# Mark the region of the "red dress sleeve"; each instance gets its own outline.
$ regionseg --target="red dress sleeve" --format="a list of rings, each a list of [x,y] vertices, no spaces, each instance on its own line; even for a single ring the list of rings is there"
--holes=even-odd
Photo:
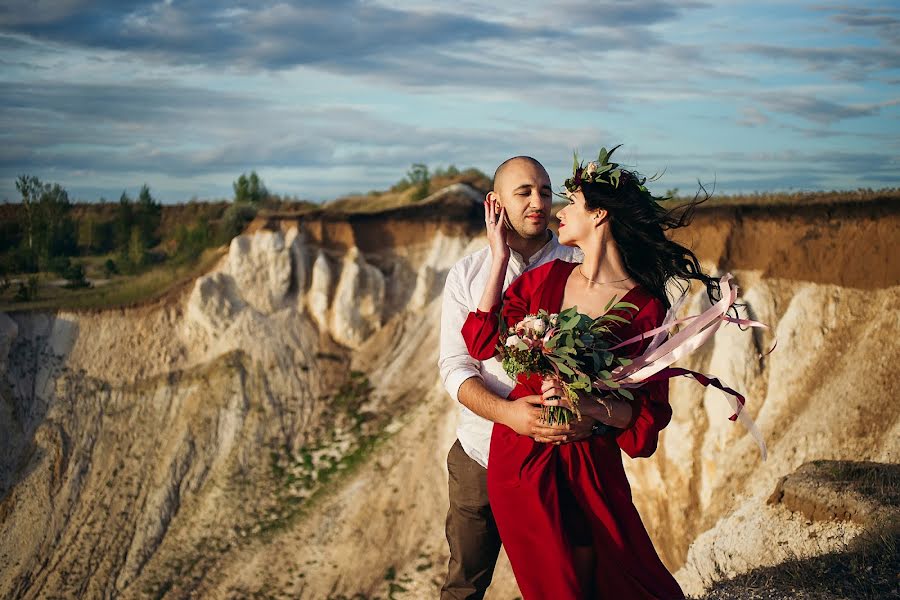
[[[672,410],[668,400],[668,380],[650,382],[638,388],[631,389],[634,399],[632,403],[632,418],[630,424],[616,437],[619,447],[633,458],[652,456],[657,448],[659,433],[671,420]],[[644,306],[634,318],[630,327],[630,335],[635,335],[661,325],[665,315],[663,303],[654,298]],[[650,342],[649,338],[641,342],[638,348],[630,352],[631,356],[637,356],[646,349]]]
[[[462,335],[465,341],[469,354],[477,360],[486,360],[498,354],[499,334],[499,317],[502,316],[506,327],[514,325],[523,319],[528,313],[531,296],[534,288],[535,270],[524,273],[510,284],[505,292],[500,306],[496,305],[488,312],[477,310],[470,312],[462,328]]]

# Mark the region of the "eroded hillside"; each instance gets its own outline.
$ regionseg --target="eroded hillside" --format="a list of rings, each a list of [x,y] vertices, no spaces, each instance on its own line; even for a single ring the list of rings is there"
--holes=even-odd
[[[435,597],[445,565],[446,453],[454,438],[456,408],[441,388],[436,368],[440,295],[447,269],[462,255],[481,247],[477,199],[458,188],[437,201],[381,214],[258,218],[246,235],[236,238],[217,267],[165,301],[137,308],[85,313],[68,312],[0,314],[0,597],[240,598]],[[719,376],[748,395],[750,411],[769,443],[770,459],[763,464],[753,442],[728,420],[725,401],[688,380],[672,384],[673,419],[654,458],[627,462],[636,502],[665,561],[688,590],[695,593],[719,578],[800,555],[829,552],[859,533],[861,524],[839,520],[811,522],[782,503],[767,503],[780,478],[812,459],[900,462],[900,405],[895,401],[900,307],[900,261],[891,247],[900,236],[900,205],[880,204],[704,210],[681,238],[692,243],[710,270],[735,273],[750,315],[772,325],[779,346],[769,357],[759,357],[772,336],[726,328],[686,366]],[[515,584],[505,566],[498,573],[491,598],[514,597]],[[702,309],[700,297],[691,298],[689,310]]]

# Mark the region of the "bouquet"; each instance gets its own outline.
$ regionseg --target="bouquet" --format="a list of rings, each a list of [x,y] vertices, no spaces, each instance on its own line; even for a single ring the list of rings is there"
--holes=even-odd
[[[618,341],[611,332],[610,325],[614,323],[628,323],[626,319],[612,312],[638,309],[635,305],[623,302],[615,303],[615,297],[607,306],[603,315],[595,319],[578,312],[576,306],[552,315],[544,310],[529,315],[508,329],[500,347],[503,369],[515,380],[520,374],[545,376],[556,375],[561,382],[574,410],[559,406],[543,407],[543,420],[550,424],[566,424],[573,418],[580,419],[577,390],[590,393],[594,390],[617,393],[628,399],[633,399],[632,394],[614,380],[613,373],[617,368],[630,365],[632,361],[616,355],[610,350]]]
[[[709,340],[724,323],[751,328],[768,328],[765,324],[754,320],[731,317],[727,313],[737,300],[738,288],[731,284],[732,274],[725,274],[719,281],[720,300],[700,314],[677,318],[677,313],[687,297],[686,293],[668,310],[662,325],[623,341],[618,341],[610,330],[610,323],[628,323],[627,319],[611,312],[638,309],[634,304],[610,301],[603,315],[595,319],[580,313],[573,307],[554,315],[543,311],[527,316],[501,336],[500,354],[505,371],[515,380],[520,374],[557,375],[575,411],[560,407],[544,407],[543,419],[550,424],[568,423],[572,416],[579,419],[577,390],[598,396],[614,394],[633,401],[630,389],[638,388],[651,381],[667,380],[679,376],[692,378],[705,387],[714,387],[723,392],[734,413],[729,419],[743,424],[759,447],[763,460],[767,458],[767,449],[762,436],[752,419],[744,410],[745,397],[712,375],[670,365],[690,354]],[[615,355],[613,351],[647,339],[651,341],[641,354],[630,359]],[[763,356],[767,355],[775,349],[774,345]],[[683,325],[676,333],[672,330]]]

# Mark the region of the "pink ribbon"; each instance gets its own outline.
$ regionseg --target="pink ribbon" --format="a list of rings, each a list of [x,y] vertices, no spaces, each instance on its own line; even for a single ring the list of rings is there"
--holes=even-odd
[[[745,399],[742,395],[713,377],[682,368],[670,368],[671,364],[685,357],[701,346],[712,337],[723,323],[731,323],[750,327],[767,328],[765,324],[752,320],[729,317],[727,313],[737,299],[738,287],[730,285],[732,274],[725,274],[720,281],[721,299],[703,313],[680,319],[674,317],[686,298],[686,293],[668,311],[661,326],[648,331],[612,346],[611,351],[646,339],[650,334],[654,336],[648,348],[628,365],[618,367],[611,372],[612,380],[621,387],[639,387],[649,381],[657,381],[679,376],[690,376],[706,387],[711,386],[723,391],[734,413],[729,420],[742,422],[759,447],[764,461],[768,457],[764,440],[754,422],[743,410]],[[678,325],[690,323],[664,342],[666,332]],[[596,380],[593,385],[598,389],[612,389],[600,380]],[[774,346],[766,354],[774,350]]]

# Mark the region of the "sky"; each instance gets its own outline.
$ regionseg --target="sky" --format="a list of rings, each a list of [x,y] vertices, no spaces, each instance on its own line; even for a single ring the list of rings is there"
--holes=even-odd
[[[661,175],[650,191],[695,192],[699,181],[719,194],[900,187],[900,7],[897,3],[650,0],[546,3],[527,0],[499,4],[480,0],[450,2],[315,0],[301,2],[178,0],[4,0],[0,5],[0,200],[17,201],[16,177],[25,173],[64,186],[73,200],[117,199],[124,189],[134,196],[145,182],[163,203],[232,197],[232,181],[254,169],[274,193],[317,201],[388,187],[404,176],[411,165],[475,167],[489,174],[507,157],[526,153],[543,162],[557,188],[570,172],[573,151],[590,160],[603,147],[619,145],[618,161],[647,175]]]

